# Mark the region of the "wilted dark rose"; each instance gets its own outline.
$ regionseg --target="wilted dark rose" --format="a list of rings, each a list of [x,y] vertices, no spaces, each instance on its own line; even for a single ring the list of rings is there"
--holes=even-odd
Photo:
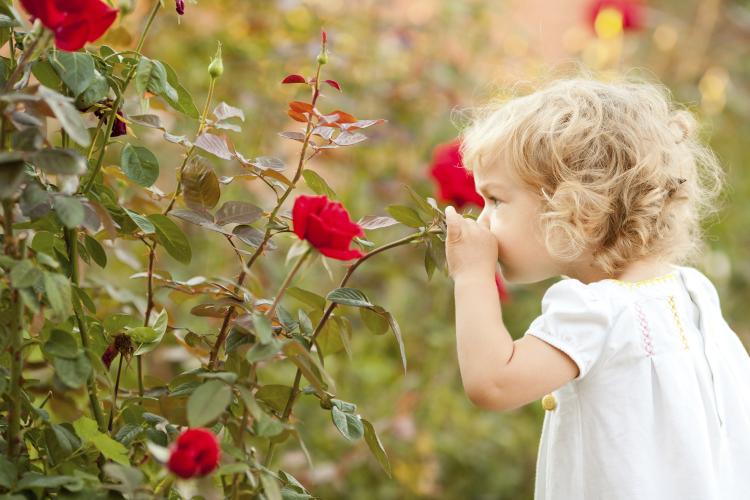
[[[609,8],[618,11],[622,16],[622,29],[626,31],[641,29],[643,21],[643,6],[642,2],[635,0],[592,0],[588,7],[588,20],[593,30],[597,17],[602,10]]]
[[[459,208],[471,203],[480,207],[484,207],[484,200],[476,191],[473,175],[464,168],[459,151],[460,144],[457,139],[448,143],[438,145],[434,150],[432,163],[430,167],[430,174],[436,181],[438,185],[438,197],[442,200],[450,203]]]
[[[184,479],[204,476],[212,471],[217,467],[220,456],[220,450],[218,442],[215,436],[210,430],[203,428],[192,428],[184,431],[177,439],[172,448],[167,465],[168,469],[178,476]]]
[[[354,236],[365,236],[362,228],[351,220],[348,213],[341,203],[331,201],[325,195],[316,196],[300,195],[295,201],[292,213],[294,230],[298,237],[307,241],[325,256],[340,260],[348,260],[364,256],[359,250],[348,248]]]
[[[59,49],[67,51],[76,51],[80,49],[88,42],[93,42],[103,35],[116,19],[118,11],[100,0],[20,0],[23,7],[35,18],[39,18],[44,26],[54,32],[55,44]]]

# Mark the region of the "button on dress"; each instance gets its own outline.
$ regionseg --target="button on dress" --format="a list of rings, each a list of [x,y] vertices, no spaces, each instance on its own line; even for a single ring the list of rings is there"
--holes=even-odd
[[[638,282],[604,280],[587,284],[567,277],[551,286],[542,298],[542,314],[531,323],[525,335],[533,335],[565,352],[578,366],[580,375],[547,396],[535,478],[535,500],[750,500],[750,358],[741,341],[724,320],[715,286],[698,269],[675,265],[670,274]]]

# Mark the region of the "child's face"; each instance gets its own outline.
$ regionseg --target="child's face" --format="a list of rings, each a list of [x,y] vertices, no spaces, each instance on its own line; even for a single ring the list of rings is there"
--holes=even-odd
[[[522,283],[534,283],[560,274],[560,265],[554,261],[545,248],[539,223],[539,214],[541,202],[539,196],[529,190],[511,169],[500,163],[479,168],[474,173],[477,189],[485,201],[485,206],[478,219],[479,223],[486,223],[498,242],[498,255],[503,277],[507,282]]]

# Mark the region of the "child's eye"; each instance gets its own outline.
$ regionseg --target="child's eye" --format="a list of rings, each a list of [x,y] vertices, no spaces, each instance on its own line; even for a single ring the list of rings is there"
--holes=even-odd
[[[496,206],[502,201],[492,196],[489,196],[488,198],[492,203],[492,204]]]

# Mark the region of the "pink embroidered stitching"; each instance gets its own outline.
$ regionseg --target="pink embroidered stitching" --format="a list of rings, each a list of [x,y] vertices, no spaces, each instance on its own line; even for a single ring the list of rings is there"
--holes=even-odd
[[[648,356],[650,357],[654,355],[653,348],[652,339],[650,331],[647,320],[640,305],[636,301],[635,306],[638,319],[641,329],[642,333],[642,337],[643,347]]]

